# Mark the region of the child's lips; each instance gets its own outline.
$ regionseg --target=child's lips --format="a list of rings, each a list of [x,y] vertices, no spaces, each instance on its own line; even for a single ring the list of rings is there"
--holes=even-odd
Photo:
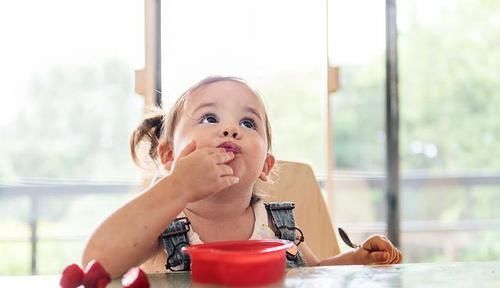
[[[241,147],[233,142],[227,141],[216,147],[220,148],[224,148],[226,151],[227,152],[232,152],[236,154],[239,153],[241,153]]]

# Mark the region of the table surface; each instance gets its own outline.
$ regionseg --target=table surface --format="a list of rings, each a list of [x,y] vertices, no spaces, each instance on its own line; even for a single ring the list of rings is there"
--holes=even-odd
[[[280,282],[265,287],[472,287],[476,288],[485,287],[500,287],[500,262],[454,262],[452,263],[417,263],[382,266],[358,266],[360,265],[296,268],[287,270],[286,277]],[[0,276],[0,287],[59,287],[59,275],[51,276]],[[180,272],[182,273],[154,274],[148,275],[152,288],[205,287],[209,286],[191,283],[190,273]],[[117,288],[122,287],[119,280],[114,280],[107,288]]]

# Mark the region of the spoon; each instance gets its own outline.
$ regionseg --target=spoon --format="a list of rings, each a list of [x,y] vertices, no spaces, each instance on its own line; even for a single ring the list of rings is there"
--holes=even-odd
[[[353,244],[352,242],[345,231],[341,228],[339,226],[338,231],[340,236],[344,243],[350,247],[356,249],[356,248],[360,248],[361,246],[357,244]]]

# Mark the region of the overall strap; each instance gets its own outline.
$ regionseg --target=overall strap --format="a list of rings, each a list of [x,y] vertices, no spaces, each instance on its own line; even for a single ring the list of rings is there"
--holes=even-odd
[[[270,217],[275,229],[277,238],[288,240],[295,244],[287,250],[287,265],[289,268],[294,267],[300,267],[305,266],[304,260],[297,246],[301,244],[304,240],[303,233],[295,224],[293,209],[295,208],[295,204],[292,202],[269,202],[264,204],[268,214]],[[300,232],[300,236],[296,236],[296,230]]]
[[[292,202],[268,202],[264,204],[266,209],[268,213],[271,217],[272,222],[275,227],[276,231],[276,236],[281,239],[288,240],[294,242],[296,241],[295,225],[295,221],[293,211],[296,205]]]
[[[186,271],[190,270],[190,260],[189,256],[181,251],[181,248],[189,245],[189,240],[187,232],[190,231],[190,223],[187,217],[182,217],[180,218],[176,218],[165,230],[159,237],[162,244],[164,250],[168,256],[167,261],[165,266],[167,270],[176,271]],[[172,269],[177,266],[181,267],[174,270]]]

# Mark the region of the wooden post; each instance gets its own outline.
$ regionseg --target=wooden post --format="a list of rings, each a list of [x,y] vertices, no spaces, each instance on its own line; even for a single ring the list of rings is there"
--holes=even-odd
[[[339,67],[335,66],[331,67],[333,66],[328,65],[328,94],[330,95],[335,92],[340,88],[339,77]]]
[[[160,49],[160,21],[159,17],[160,13],[160,0],[144,0],[145,32],[145,67],[135,71],[135,92],[145,97],[144,108],[146,109],[155,105],[159,105],[161,98],[157,96],[161,93],[160,72],[159,67],[161,66]]]
[[[327,201],[331,216],[333,213],[333,205],[334,201],[333,192],[333,172],[335,168],[334,157],[334,139],[332,107],[332,102],[331,98],[334,92],[336,92],[339,88],[339,67],[333,67],[328,64],[327,71],[327,120],[327,153],[326,151],[327,158],[327,180],[326,184],[327,188]]]
[[[161,21],[160,17],[161,13],[161,0],[144,0],[144,18],[145,64],[144,68],[135,71],[135,92],[144,97],[144,103],[143,110],[145,113],[149,109],[156,106],[161,107],[161,32]],[[144,172],[143,177],[143,188],[150,186],[152,176],[150,173]]]

